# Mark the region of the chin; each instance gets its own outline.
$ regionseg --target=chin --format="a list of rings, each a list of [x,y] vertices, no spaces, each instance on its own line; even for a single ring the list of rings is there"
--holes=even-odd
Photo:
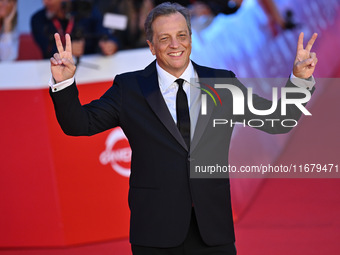
[[[182,61],[181,61],[179,62],[173,63],[172,67],[177,69],[181,69],[186,67],[188,63],[189,62],[184,61],[186,62]]]

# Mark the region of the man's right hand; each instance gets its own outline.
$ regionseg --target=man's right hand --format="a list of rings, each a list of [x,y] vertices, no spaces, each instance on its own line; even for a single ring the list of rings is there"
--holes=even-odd
[[[73,77],[75,73],[76,69],[76,67],[74,63],[72,55],[72,51],[71,38],[69,34],[68,35],[67,33],[65,37],[66,41],[65,51],[61,41],[60,36],[57,32],[54,36],[55,37],[56,45],[59,53],[55,53],[51,59],[50,58],[51,65],[51,69],[52,75],[54,79],[57,83],[64,81]]]

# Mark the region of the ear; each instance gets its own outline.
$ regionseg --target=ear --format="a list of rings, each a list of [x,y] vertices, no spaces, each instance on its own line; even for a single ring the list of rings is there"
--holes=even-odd
[[[152,42],[151,43],[148,39],[147,42],[147,43],[152,54],[155,55],[155,50],[153,45]]]

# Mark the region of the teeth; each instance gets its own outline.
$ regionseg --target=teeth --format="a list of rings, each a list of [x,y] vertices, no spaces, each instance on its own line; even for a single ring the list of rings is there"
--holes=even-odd
[[[168,55],[175,56],[179,56],[183,53],[181,52],[177,52],[179,53],[171,53]]]

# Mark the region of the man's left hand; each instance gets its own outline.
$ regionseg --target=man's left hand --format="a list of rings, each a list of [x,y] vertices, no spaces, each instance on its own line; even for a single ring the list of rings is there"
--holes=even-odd
[[[312,47],[317,37],[317,33],[314,33],[309,41],[306,46],[306,48],[304,48],[303,43],[303,39],[304,35],[303,32],[301,32],[298,40],[296,57],[294,62],[293,73],[296,77],[304,79],[307,79],[312,76],[313,73],[315,69],[318,59],[316,58],[316,54],[315,52],[311,52]]]

